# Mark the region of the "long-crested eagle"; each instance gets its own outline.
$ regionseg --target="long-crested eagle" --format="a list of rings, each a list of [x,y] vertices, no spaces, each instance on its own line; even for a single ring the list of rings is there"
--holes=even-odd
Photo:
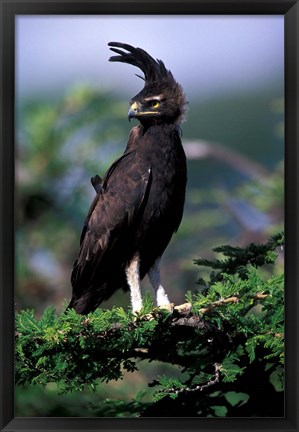
[[[131,130],[127,146],[122,156],[115,161],[108,170],[102,180],[97,176],[91,179],[97,194],[90,208],[81,234],[79,254],[74,264],[71,279],[73,290],[72,298],[69,307],[81,314],[86,314],[94,310],[118,289],[130,290],[132,309],[135,313],[142,308],[140,282],[147,274],[155,294],[157,306],[169,305],[169,299],[161,283],[159,265],[161,257],[174,233],[179,227],[183,213],[187,175],[185,154],[181,142],[179,124],[184,115],[186,102],[182,88],[161,60],[156,60],[143,50],[123,43],[113,42],[108,44],[117,55],[110,57],[109,61],[127,63],[137,67],[144,73],[144,87],[130,102],[128,117],[138,119],[140,123]]]

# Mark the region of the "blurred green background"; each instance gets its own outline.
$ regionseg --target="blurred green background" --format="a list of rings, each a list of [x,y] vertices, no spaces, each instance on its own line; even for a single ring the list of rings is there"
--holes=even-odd
[[[173,238],[162,260],[162,280],[172,302],[179,304],[185,302],[185,292],[200,289],[196,282],[203,275],[193,263],[196,258],[213,256],[212,248],[224,244],[243,246],[253,241],[261,242],[284,227],[284,184],[283,161],[284,154],[283,43],[283,17],[236,17],[160,18],[83,17],[75,19],[68,17],[19,17],[17,26],[16,173],[16,309],[33,308],[38,316],[49,305],[55,305],[59,314],[71,296],[70,276],[73,263],[78,252],[80,233],[86,213],[95,193],[89,179],[96,174],[103,176],[108,166],[123,152],[131,126],[127,120],[128,101],[142,88],[142,81],[133,76],[137,69],[119,64],[108,64],[109,53],[107,42],[117,40],[141,46],[157,58],[162,58],[186,91],[189,107],[187,121],[182,125],[183,141],[188,159],[188,185],[184,217],[178,232]],[[82,416],[103,415],[99,407],[106,398],[130,401],[139,392],[146,390],[143,400],[149,400],[151,393],[144,385],[165,371],[166,366],[154,363],[142,365],[140,372],[129,374],[124,381],[100,385],[97,392],[58,396],[54,384],[43,388],[17,388],[16,416]],[[109,307],[113,304],[129,307],[129,295],[118,292],[102,306]],[[281,255],[277,267],[271,270],[277,272],[284,268]],[[144,281],[143,290],[149,289],[148,281]]]

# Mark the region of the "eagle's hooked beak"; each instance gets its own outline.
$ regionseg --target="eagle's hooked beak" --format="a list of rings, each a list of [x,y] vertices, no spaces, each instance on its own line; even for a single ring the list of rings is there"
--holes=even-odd
[[[128,118],[130,122],[131,118],[136,118],[139,112],[141,104],[137,102],[133,102],[130,107],[129,111],[128,112]]]

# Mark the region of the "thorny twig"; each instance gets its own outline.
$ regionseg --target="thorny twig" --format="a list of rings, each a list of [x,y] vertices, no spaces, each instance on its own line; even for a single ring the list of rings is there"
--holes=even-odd
[[[201,385],[197,385],[193,387],[184,387],[179,389],[171,388],[169,390],[170,393],[174,393],[177,395],[184,392],[189,392],[202,391],[202,390],[211,386],[214,385],[219,382],[220,376],[221,365],[218,363],[214,363],[214,365],[215,371],[214,378],[210,380],[206,383]]]

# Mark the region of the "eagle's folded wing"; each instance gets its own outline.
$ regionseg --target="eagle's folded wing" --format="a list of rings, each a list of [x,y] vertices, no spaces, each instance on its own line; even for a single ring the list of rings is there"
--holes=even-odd
[[[80,251],[74,266],[71,279],[73,287],[73,294],[79,294],[87,287],[93,274],[90,270],[91,268],[96,269],[102,260],[109,258],[109,255],[117,253],[117,249],[120,243],[123,239],[122,233],[127,233],[134,224],[142,211],[150,184],[151,176],[151,169],[137,162],[135,152],[129,152],[120,157],[110,168],[104,177],[100,194],[96,196],[91,206],[82,231],[80,242]]]

